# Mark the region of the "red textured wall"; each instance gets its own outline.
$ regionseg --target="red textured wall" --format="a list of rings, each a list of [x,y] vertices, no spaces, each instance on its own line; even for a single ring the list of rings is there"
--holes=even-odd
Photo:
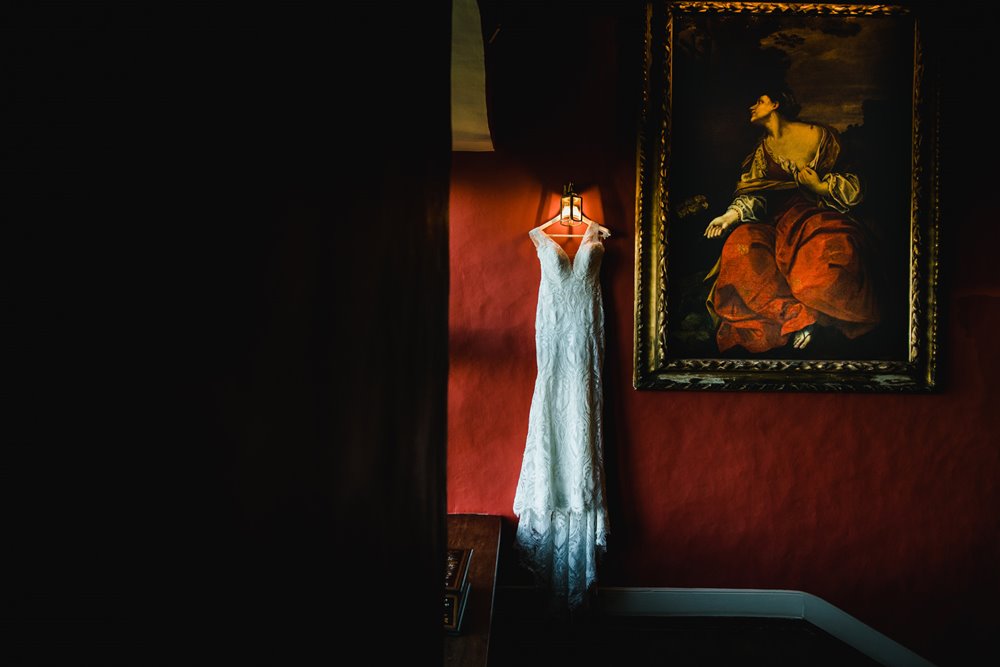
[[[606,397],[606,460],[612,533],[600,580],[605,585],[797,589],[818,595],[940,664],[958,664],[975,646],[995,650],[986,640],[1000,629],[996,600],[1000,592],[1000,349],[993,333],[1000,329],[1000,280],[993,270],[998,239],[996,211],[974,194],[987,177],[951,178],[955,168],[945,168],[944,220],[946,249],[942,359],[944,390],[934,395],[638,392],[632,388],[634,159],[630,124],[632,75],[625,16],[596,12],[578,19],[595,52],[557,53],[541,47],[548,24],[518,33],[491,53],[491,92],[498,149],[494,154],[454,154],[451,202],[451,362],[449,396],[448,511],[502,514],[513,524],[512,505],[525,439],[535,373],[534,320],[540,269],[527,231],[553,213],[560,183],[574,177],[583,188],[586,211],[613,230],[602,272],[607,320]],[[586,103],[554,110],[545,104],[546,77],[526,75],[520,64],[531,61],[541,73],[569,69],[578,72]],[[945,118],[953,159],[971,134]],[[568,136],[576,147],[559,151]]]

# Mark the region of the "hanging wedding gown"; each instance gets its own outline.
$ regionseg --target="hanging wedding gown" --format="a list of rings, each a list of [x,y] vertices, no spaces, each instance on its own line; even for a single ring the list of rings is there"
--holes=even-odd
[[[571,609],[581,606],[588,589],[596,579],[598,554],[605,550],[608,524],[604,490],[602,427],[602,372],[604,348],[604,322],[599,275],[604,248],[595,223],[590,225],[573,260],[554,240],[538,228],[529,234],[537,249],[542,272],[536,315],[537,377],[532,400],[525,450],[514,503],[514,512],[519,518],[516,540],[524,562],[546,588]]]

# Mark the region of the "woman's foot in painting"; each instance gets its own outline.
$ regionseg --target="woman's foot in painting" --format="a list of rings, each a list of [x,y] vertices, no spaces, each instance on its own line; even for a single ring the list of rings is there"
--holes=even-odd
[[[794,333],[792,337],[792,346],[796,349],[804,349],[808,346],[812,339],[813,329],[813,325],[810,325]]]

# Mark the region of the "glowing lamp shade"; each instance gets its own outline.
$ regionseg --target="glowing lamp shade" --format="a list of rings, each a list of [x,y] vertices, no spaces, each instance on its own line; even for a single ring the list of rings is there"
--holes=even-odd
[[[583,220],[582,207],[582,197],[576,193],[572,181],[564,186],[561,201],[561,207],[560,222],[566,226],[572,226],[577,224]]]

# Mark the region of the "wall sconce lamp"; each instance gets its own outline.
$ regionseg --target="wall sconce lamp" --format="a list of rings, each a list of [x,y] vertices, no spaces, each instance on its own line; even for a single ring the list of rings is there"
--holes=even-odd
[[[559,219],[564,226],[571,227],[583,221],[582,204],[582,197],[575,192],[573,183],[570,182],[564,186],[561,201],[561,211]]]
[[[573,183],[571,181],[563,187],[563,193],[561,199],[560,212],[535,229],[541,232],[557,222],[567,227],[572,227],[583,222],[589,225],[596,225],[598,232],[602,238],[606,239],[610,237],[610,230],[585,215],[582,210],[582,196],[575,192]],[[583,237],[587,234],[579,234],[568,233],[564,234],[548,234],[554,237]]]

